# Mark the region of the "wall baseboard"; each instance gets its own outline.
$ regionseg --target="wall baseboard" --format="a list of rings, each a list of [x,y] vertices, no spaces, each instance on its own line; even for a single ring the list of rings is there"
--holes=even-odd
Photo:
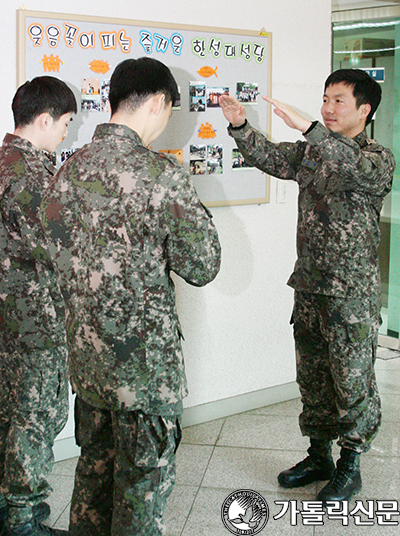
[[[56,440],[53,447],[54,460],[57,462],[65,460],[71,458],[76,457],[80,455],[80,447],[77,446],[75,442],[75,437],[68,437],[58,440]]]
[[[294,399],[300,397],[299,389],[296,382],[292,382],[283,385],[275,386],[260,390],[196,406],[183,409],[183,427],[191,426],[241,413],[255,409]]]
[[[286,384],[275,386],[260,390],[192,407],[184,408],[183,417],[183,427],[187,427],[230,416],[236,414],[294,399],[300,397],[298,386],[296,382],[291,382]],[[79,456],[80,452],[80,448],[76,445],[74,436],[55,441],[53,450],[56,462]]]

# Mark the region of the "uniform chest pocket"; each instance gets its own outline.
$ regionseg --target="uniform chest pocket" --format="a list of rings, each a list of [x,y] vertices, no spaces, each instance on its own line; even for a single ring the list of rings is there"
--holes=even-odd
[[[316,171],[320,165],[314,159],[310,159],[306,154],[301,163],[300,169],[300,173],[298,178],[299,188],[306,188],[310,183],[315,181],[316,175]]]
[[[305,157],[302,162],[303,169],[303,173],[305,177],[304,186],[308,186],[312,182],[313,186],[313,190],[317,193],[323,195],[327,194],[331,189],[332,182],[333,176],[331,171],[325,166],[323,162],[316,160],[309,159]]]

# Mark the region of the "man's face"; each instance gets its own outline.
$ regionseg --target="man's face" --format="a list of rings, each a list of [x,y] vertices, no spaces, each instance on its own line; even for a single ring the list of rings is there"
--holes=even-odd
[[[50,118],[51,122],[47,131],[46,139],[45,143],[46,145],[45,150],[51,153],[55,151],[64,138],[68,135],[68,126],[71,120],[71,113],[66,113],[57,120]]]
[[[359,134],[365,127],[365,122],[370,110],[370,104],[364,104],[357,108],[356,104],[356,100],[353,94],[353,86],[341,82],[327,87],[323,98],[323,104],[321,110],[322,118],[327,129],[332,132],[337,133],[353,138]]]

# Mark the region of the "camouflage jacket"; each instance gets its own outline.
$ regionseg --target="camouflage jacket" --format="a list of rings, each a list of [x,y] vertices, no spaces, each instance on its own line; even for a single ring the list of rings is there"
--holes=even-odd
[[[342,135],[329,132],[321,123],[315,122],[312,127],[305,135],[306,140],[293,143],[272,143],[262,134],[248,125],[239,130],[228,129],[247,162],[280,179],[290,179],[296,181],[299,187],[297,241],[297,260],[288,284],[297,290],[340,297],[364,298],[367,293],[380,293],[380,277],[378,257],[378,247],[380,239],[379,220],[384,198],[391,188],[395,163],[393,153],[367,137],[365,130],[353,139]]]
[[[97,407],[139,409],[150,414],[165,414],[187,394],[187,390],[180,339],[181,331],[176,311],[174,286],[170,276],[172,270],[192,285],[203,286],[215,278],[220,267],[220,244],[210,214],[200,202],[188,174],[174,157],[159,154],[146,148],[138,135],[125,125],[103,124],[97,127],[92,142],[78,151],[65,163],[56,176],[42,205],[44,227],[52,244],[50,248],[60,276],[60,283],[67,305],[67,335],[69,347],[72,386],[84,400]]]
[[[6,134],[0,152],[0,209],[1,213],[0,232],[0,342],[7,351],[13,349],[24,352],[51,348],[65,343],[65,325],[63,301],[46,246],[40,220],[40,204],[45,190],[56,169],[45,154],[36,148],[27,140],[11,134]]]

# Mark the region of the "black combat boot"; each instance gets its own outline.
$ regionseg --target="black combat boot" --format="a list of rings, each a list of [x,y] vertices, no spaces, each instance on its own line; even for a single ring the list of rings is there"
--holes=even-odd
[[[54,529],[52,528],[37,522],[34,518],[30,522],[24,523],[20,525],[10,525],[6,522],[0,536],[67,536],[69,532],[62,530]]]
[[[33,517],[36,521],[41,522],[45,520],[49,517],[50,513],[50,506],[46,502],[42,502],[32,507],[32,511]],[[8,511],[8,504],[7,506],[0,508],[0,533],[7,519]]]
[[[353,495],[360,492],[362,487],[360,468],[360,454],[354,451],[342,447],[340,458],[337,463],[337,467],[330,481],[319,493],[316,499],[325,503],[329,501],[349,501]]]
[[[303,486],[319,480],[328,480],[332,477],[335,467],[331,453],[332,442],[327,440],[311,439],[311,445],[308,450],[308,455],[305,459],[286,471],[281,472],[278,476],[278,481],[280,485],[286,488],[293,488]]]

